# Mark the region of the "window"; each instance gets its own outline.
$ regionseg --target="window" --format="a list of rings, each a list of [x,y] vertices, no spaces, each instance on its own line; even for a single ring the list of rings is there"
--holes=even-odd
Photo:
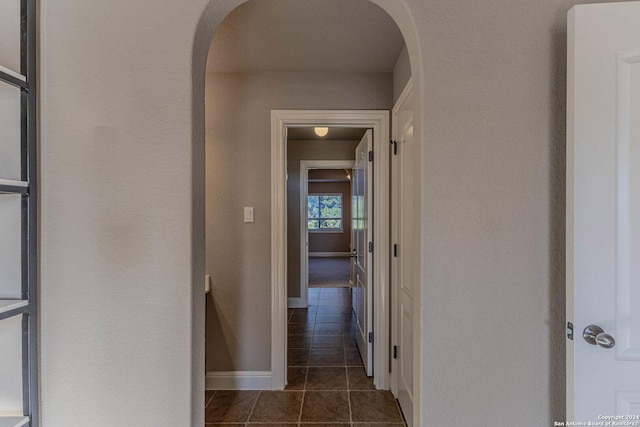
[[[342,194],[310,194],[308,197],[308,207],[307,214],[308,228],[310,232],[343,232],[343,223]]]

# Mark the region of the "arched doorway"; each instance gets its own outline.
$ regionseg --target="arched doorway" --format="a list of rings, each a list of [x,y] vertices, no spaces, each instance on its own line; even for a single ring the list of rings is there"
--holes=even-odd
[[[194,225],[199,224],[199,229],[205,229],[205,220],[199,210],[204,208],[202,199],[205,192],[201,182],[197,182],[204,173],[204,142],[205,138],[204,131],[205,115],[203,98],[206,67],[206,53],[213,34],[220,24],[232,10],[246,2],[242,1],[228,1],[214,5],[210,3],[204,13],[196,34],[196,38],[194,46],[194,72],[193,115],[194,121],[193,131],[195,151],[193,157],[195,175],[194,184]],[[402,5],[388,1],[373,1],[391,16],[401,29],[406,42],[410,57],[415,58],[417,50],[415,39],[413,35],[410,17]],[[200,320],[204,317],[202,302],[193,300],[196,305],[194,316]],[[196,255],[197,260],[194,260],[194,273],[204,268],[205,260]],[[193,243],[202,249],[203,242],[198,239]],[[411,61],[413,67],[417,68],[418,60]],[[416,341],[416,351],[420,348],[419,341]],[[419,373],[415,372],[415,379],[419,378]],[[201,291],[198,286],[196,296]],[[414,82],[414,85],[419,86],[419,82]],[[421,114],[416,114],[418,121]],[[197,284],[201,282],[198,280],[193,281]],[[419,126],[415,126],[418,134]],[[194,250],[194,255],[199,251]],[[199,347],[203,343],[197,343]],[[414,69],[414,74],[418,72]],[[419,140],[419,134],[416,139]]]

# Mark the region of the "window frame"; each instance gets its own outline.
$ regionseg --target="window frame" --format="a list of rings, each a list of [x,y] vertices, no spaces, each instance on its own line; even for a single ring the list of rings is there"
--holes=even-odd
[[[344,193],[308,193],[306,207],[307,205],[306,214],[306,226],[309,233],[317,233],[321,234],[326,233],[344,233]],[[320,217],[316,218],[309,218],[309,198],[314,197],[314,196],[318,197],[327,196],[339,196],[341,201],[340,212],[340,217],[332,217],[324,218]],[[320,227],[320,221],[325,220],[340,220],[340,228],[334,228],[324,229],[320,228],[316,229],[309,227],[309,221],[311,220],[319,221],[317,222]]]

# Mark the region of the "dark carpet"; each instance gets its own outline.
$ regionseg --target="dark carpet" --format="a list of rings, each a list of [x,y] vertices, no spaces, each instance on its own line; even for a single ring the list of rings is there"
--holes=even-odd
[[[309,257],[309,287],[349,287],[350,275],[350,258],[346,257]]]

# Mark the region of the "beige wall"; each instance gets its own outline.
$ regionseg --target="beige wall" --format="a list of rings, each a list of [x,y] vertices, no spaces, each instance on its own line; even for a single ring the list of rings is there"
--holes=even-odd
[[[402,50],[396,62],[393,73],[393,96],[394,104],[397,100],[411,77],[411,66],[407,48],[406,45]]]
[[[116,425],[203,426],[201,329],[202,274],[198,200],[203,99],[191,91],[202,83],[207,44],[217,24],[241,0],[219,0],[208,5],[201,27],[196,28],[208,1],[41,0],[40,262],[41,388],[43,427],[85,425],[110,427]],[[423,411],[433,426],[516,424],[525,427],[549,425],[562,418],[564,403],[564,165],[566,11],[576,2],[569,0],[496,0],[491,2],[436,0],[375,0],[400,17],[403,31],[417,36],[408,42],[415,85],[423,112],[418,111],[416,134],[422,143],[422,212],[423,310],[416,314],[423,328],[419,362]],[[267,222],[264,196],[248,193],[249,179],[237,170],[237,164],[256,169],[261,180],[268,183],[268,118],[261,112],[270,108],[265,99],[277,100],[275,108],[388,108],[389,94],[380,99],[375,89],[361,92],[356,82],[334,85],[331,77],[318,87],[292,75],[226,78],[238,92],[220,86],[207,101],[235,126],[216,121],[208,129],[221,129],[220,139],[238,144],[238,150],[220,150],[214,158],[235,158],[232,176],[241,190],[228,218],[241,219],[239,208],[246,203],[257,207],[255,228]],[[263,356],[270,352],[268,307],[256,309],[269,300],[268,270],[249,248],[232,262],[245,266],[255,258],[258,265],[248,273],[255,282],[231,296],[231,282],[214,289],[213,297],[230,306],[225,321],[235,321],[247,313],[232,314],[240,307],[253,307],[257,322],[235,322],[242,327],[228,329],[247,337]],[[237,369],[268,369],[268,356],[254,359],[248,347]],[[262,108],[249,108],[256,126],[243,130],[232,117],[247,119],[239,105],[263,104]],[[239,225],[242,244],[254,243],[247,226]],[[241,149],[243,144],[263,144],[256,150]],[[296,92],[314,97],[289,99]],[[260,246],[269,239],[258,232]],[[217,244],[235,243],[219,238]]]
[[[321,182],[308,183],[308,194],[319,193],[341,194],[343,201],[343,232],[317,233],[309,232],[309,252],[311,255],[315,252],[341,252],[343,253],[351,251],[351,182],[339,182],[335,183],[329,182],[325,183]]]
[[[488,2],[434,0],[427,7],[415,8],[422,53],[424,90],[420,95],[425,120],[422,129],[423,270],[422,352],[423,410],[432,426],[447,425],[454,416],[461,425],[517,424],[534,427],[553,424],[553,420],[564,419],[564,320],[564,264],[566,13],[574,1],[551,1],[503,0]]]
[[[288,141],[287,170],[288,175],[287,190],[287,250],[288,254],[287,265],[288,297],[300,298],[300,215],[299,211],[300,195],[300,160],[353,160],[355,155],[355,149],[359,141]]]
[[[271,226],[270,115],[272,109],[390,109],[392,101],[392,73],[363,73],[275,72],[248,74],[209,74],[206,83],[206,170],[206,272],[212,276],[212,292],[207,300],[207,371],[247,370],[252,371],[270,371],[271,302]],[[255,223],[243,223],[243,209],[246,205],[255,208]],[[289,225],[289,243],[297,233]],[[294,196],[289,200],[298,212],[299,205]],[[295,186],[295,179],[291,175],[288,186]],[[319,148],[310,148],[312,153]]]
[[[202,389],[204,385],[204,297],[202,292],[204,238],[201,184],[204,180],[203,145],[191,142],[205,123],[198,119],[192,100],[194,63],[204,65],[204,58],[193,60],[194,34],[206,0],[194,1],[187,6],[170,1],[70,0],[64,3],[40,0],[39,141],[39,326],[41,427],[87,426],[104,427],[132,425],[203,426]]]

